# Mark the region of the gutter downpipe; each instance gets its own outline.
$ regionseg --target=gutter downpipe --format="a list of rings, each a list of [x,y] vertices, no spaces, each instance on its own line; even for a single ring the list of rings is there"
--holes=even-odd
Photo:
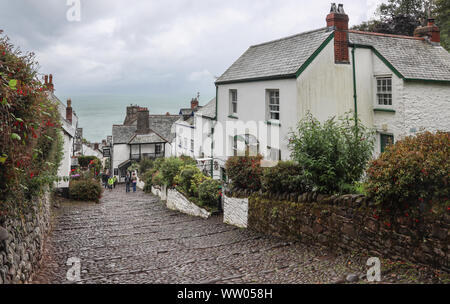
[[[211,133],[211,169],[210,167],[211,173],[211,178],[214,178],[213,172],[214,173],[213,169],[214,157],[214,139],[215,123],[212,122]],[[217,112],[218,98],[218,87],[216,83],[216,102],[215,117],[213,121],[217,121],[217,116],[218,110]]]
[[[357,98],[356,80],[355,57],[355,46],[353,46],[352,51],[352,61],[353,79],[353,88],[354,104],[355,116],[354,114],[355,122],[355,126],[359,125],[358,124],[358,117]]]

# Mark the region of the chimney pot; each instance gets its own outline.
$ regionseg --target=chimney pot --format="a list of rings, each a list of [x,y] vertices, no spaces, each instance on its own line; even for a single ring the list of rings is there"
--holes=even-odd
[[[330,30],[334,30],[334,41],[335,63],[349,63],[348,38],[348,29],[349,19],[348,15],[344,11],[343,4],[339,4],[338,8],[336,10],[336,4],[332,2],[330,13],[326,18],[327,26]]]
[[[70,122],[72,125],[73,117],[72,119],[73,115],[73,110],[71,105],[72,105],[71,99],[69,99],[67,100],[66,115],[66,120]]]
[[[440,31],[439,27],[435,25],[435,19],[433,18],[429,18],[428,21],[427,26],[419,26],[419,27],[415,29],[414,34],[415,37],[426,37],[432,44],[436,44],[439,45],[440,43]]]
[[[199,102],[197,98],[194,99],[194,97],[191,101],[191,109],[194,110],[199,106]]]

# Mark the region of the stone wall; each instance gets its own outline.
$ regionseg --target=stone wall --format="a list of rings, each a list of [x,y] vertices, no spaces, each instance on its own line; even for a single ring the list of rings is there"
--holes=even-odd
[[[249,210],[248,227],[263,233],[304,242],[324,245],[335,251],[356,251],[378,257],[415,262],[429,265],[450,272],[450,216],[449,212],[438,215],[431,213],[418,219],[407,217],[393,217],[386,214],[374,214],[374,209],[364,196],[354,195],[334,196],[330,197],[309,193],[296,198],[297,202],[282,201],[253,194],[249,199]]]
[[[234,198],[223,195],[223,213],[224,223],[236,226],[242,228],[247,228],[248,212],[248,198]]]
[[[199,217],[205,218],[205,219],[210,217],[211,213],[189,201],[183,194],[174,189],[169,189],[167,195],[167,200],[166,204],[168,209],[179,211],[186,214]]]
[[[42,197],[38,199],[37,203],[28,214],[23,217],[23,220],[19,219],[8,219],[1,225],[7,232],[7,239],[0,242],[0,284],[21,283],[28,283],[32,278],[33,273],[39,265],[42,255],[43,245],[44,239],[50,227],[50,208],[51,202],[49,192]]]

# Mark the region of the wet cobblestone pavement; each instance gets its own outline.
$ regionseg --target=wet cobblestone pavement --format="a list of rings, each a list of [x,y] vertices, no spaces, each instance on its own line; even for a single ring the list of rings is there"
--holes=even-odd
[[[188,216],[168,209],[157,197],[141,192],[126,194],[123,187],[110,191],[106,191],[100,203],[63,203],[56,212],[53,222],[53,229],[46,243],[41,269],[35,276],[33,283],[53,283],[62,284],[71,283],[65,277],[70,266],[66,266],[68,258],[75,257],[81,260],[81,283],[170,283],[334,283],[350,272],[361,271],[365,268],[363,262],[350,262],[350,257],[343,255],[335,256],[329,255],[321,249],[312,247],[299,243],[292,243],[223,224],[221,217],[214,217],[207,220]]]

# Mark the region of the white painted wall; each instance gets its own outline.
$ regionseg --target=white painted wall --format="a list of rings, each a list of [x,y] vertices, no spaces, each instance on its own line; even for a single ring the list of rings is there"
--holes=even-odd
[[[175,123],[176,136],[175,153],[174,155],[178,157],[183,155],[193,157],[195,156],[195,151],[191,150],[191,140],[194,139],[194,128],[190,126],[185,125],[181,123]]]
[[[119,165],[130,158],[130,146],[126,144],[114,144],[113,147],[113,162],[112,166],[113,170],[118,168]]]
[[[292,127],[296,125],[298,120],[298,109],[296,101],[296,94],[297,92],[295,79],[286,79],[284,80],[277,80],[265,81],[220,85],[218,89],[218,123],[215,128],[214,140],[216,142],[214,150],[215,157],[224,157],[233,155],[232,144],[232,139],[235,134],[233,129],[229,128],[228,122],[232,124],[240,120],[243,124],[242,128],[248,128],[251,134],[257,137],[260,142],[260,153],[267,156],[268,155],[267,146],[280,147],[282,151],[282,159],[288,159],[290,155],[287,148],[288,141],[288,137]],[[266,90],[278,89],[280,93],[280,118],[281,126],[267,125],[266,100]],[[238,98],[238,109],[237,114],[238,120],[229,118],[230,113],[229,104],[229,91],[232,89],[237,90]],[[272,137],[276,137],[273,142],[269,142],[269,135],[273,132]],[[245,131],[240,131],[238,135],[245,134]],[[263,126],[267,126],[265,130]]]
[[[73,137],[69,136],[67,133],[62,131],[63,135],[62,134],[63,140],[63,151],[64,155],[61,161],[60,167],[58,169],[58,177],[69,177],[71,170],[71,157],[73,153]],[[56,187],[61,188],[65,188],[69,187],[69,182],[67,181],[61,181],[56,184]]]

